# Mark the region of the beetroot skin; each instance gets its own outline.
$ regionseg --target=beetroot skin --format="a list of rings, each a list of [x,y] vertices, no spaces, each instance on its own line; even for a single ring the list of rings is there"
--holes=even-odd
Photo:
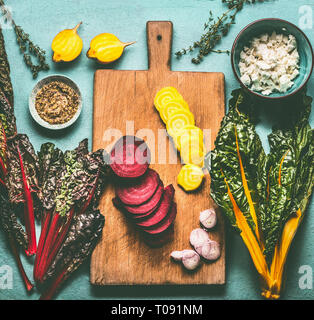
[[[110,153],[110,164],[111,168],[116,175],[123,178],[136,178],[141,176],[147,171],[150,161],[150,151],[147,145],[144,140],[138,138],[133,136],[124,136],[117,141],[112,149]]]

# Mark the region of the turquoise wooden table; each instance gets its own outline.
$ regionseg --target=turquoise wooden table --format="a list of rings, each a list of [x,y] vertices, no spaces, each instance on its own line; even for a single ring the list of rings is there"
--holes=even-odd
[[[86,58],[85,53],[88,49],[91,38],[99,33],[106,32],[114,33],[123,41],[137,41],[135,45],[128,47],[122,59],[112,66],[118,69],[147,69],[146,32],[146,20],[172,20],[174,27],[173,50],[178,50],[189,45],[200,37],[204,23],[208,18],[210,9],[217,17],[227,8],[218,0],[135,0],[131,1],[119,0],[58,0],[52,1],[34,0],[28,1],[6,0],[7,4],[12,8],[15,20],[30,34],[33,41],[46,50],[50,59],[51,55],[50,44],[56,33],[63,29],[73,27],[81,20],[80,34],[84,42],[83,54],[75,61],[64,66],[57,66],[49,59],[50,71],[41,73],[39,78],[52,74],[63,74],[72,78],[80,87],[83,97],[83,111],[76,124],[61,134],[45,131],[34,123],[28,111],[28,97],[35,83],[29,71],[25,67],[13,34],[12,30],[4,30],[6,45],[12,72],[12,78],[15,95],[18,131],[27,133],[36,148],[48,140],[55,143],[62,149],[74,148],[81,139],[87,137],[91,142],[92,132],[92,97],[94,72],[99,66]],[[89,264],[87,263],[69,280],[56,299],[127,299],[131,298],[222,299],[260,299],[260,290],[256,272],[250,259],[248,252],[239,236],[227,230],[226,247],[226,284],[222,286],[177,286],[139,287],[133,286],[121,287],[117,286],[96,288],[89,284]],[[221,44],[219,49],[230,49],[235,37],[241,29],[251,21],[262,18],[273,17],[285,19],[301,26],[314,45],[314,0],[270,0],[266,3],[246,6],[236,19],[236,23]],[[304,265],[314,268],[314,202],[312,197],[311,205],[293,243],[287,264],[287,278],[285,291],[282,297],[286,299],[314,299],[314,289],[300,289],[299,284],[299,268]],[[232,71],[228,56],[224,54],[212,54],[199,65],[192,65],[189,55],[178,60],[173,56],[171,69],[186,71],[218,71],[225,73],[226,89],[226,100],[230,97],[231,90],[238,87]],[[36,291],[29,295],[26,293],[3,233],[0,233],[0,266],[7,265],[13,268],[13,289],[0,289],[0,299],[38,299]],[[257,129],[261,136],[265,149],[268,150],[267,136],[272,125],[266,114]],[[314,75],[308,85],[308,93],[314,97]],[[32,262],[23,258],[28,274],[32,274]],[[314,120],[312,111],[311,124],[313,128]]]

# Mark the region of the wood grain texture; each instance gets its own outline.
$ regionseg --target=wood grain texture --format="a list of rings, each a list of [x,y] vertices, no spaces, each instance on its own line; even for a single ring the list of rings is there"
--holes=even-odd
[[[149,63],[149,69],[144,71],[100,70],[96,71],[94,81],[93,149],[104,148],[109,151],[112,145],[120,136],[112,137],[118,128],[122,134],[133,134],[146,140],[152,152],[152,168],[158,172],[165,185],[173,184],[176,191],[175,196],[178,212],[174,227],[174,235],[172,241],[160,248],[151,248],[142,241],[138,232],[113,205],[114,187],[109,185],[100,203],[100,209],[106,218],[102,239],[92,254],[90,282],[98,285],[143,284],[223,284],[225,280],[225,260],[224,227],[222,217],[218,213],[218,224],[215,230],[210,233],[210,237],[220,242],[222,249],[221,257],[213,263],[204,263],[197,272],[186,272],[180,265],[170,261],[169,254],[174,250],[190,249],[189,238],[190,232],[199,226],[199,212],[213,205],[209,196],[210,188],[210,178],[207,172],[203,186],[198,192],[186,194],[175,182],[182,165],[173,145],[166,136],[165,127],[153,105],[153,100],[157,91],[165,86],[175,86],[187,102],[195,116],[196,125],[204,129],[210,129],[211,133],[206,139],[207,150],[211,150],[225,111],[224,98],[224,77],[223,73],[191,72],[174,72],[170,70],[170,59],[172,35],[172,23],[167,21],[147,23],[147,32]],[[154,133],[153,137],[144,129],[149,129]],[[166,149],[166,159],[161,157]],[[177,163],[173,164],[171,160],[176,159]]]

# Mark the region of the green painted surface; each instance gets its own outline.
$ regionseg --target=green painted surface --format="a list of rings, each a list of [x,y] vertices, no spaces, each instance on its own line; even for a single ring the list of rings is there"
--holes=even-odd
[[[77,123],[69,129],[59,134],[48,132],[38,127],[32,120],[28,111],[28,97],[35,83],[25,66],[19,53],[12,30],[5,30],[4,34],[12,72],[12,78],[15,94],[15,105],[19,132],[27,133],[37,149],[45,141],[51,141],[61,148],[73,148],[83,138],[88,137],[91,141],[92,131],[92,105],[93,73],[99,66],[85,57],[90,41],[97,33],[107,32],[114,33],[123,41],[138,41],[135,45],[128,47],[122,59],[112,66],[117,69],[147,69],[146,33],[145,26],[147,20],[172,20],[174,27],[173,50],[177,50],[187,46],[200,37],[203,24],[208,18],[209,9],[216,15],[220,15],[225,9],[220,0],[108,0],[104,1],[94,0],[65,0],[45,1],[39,0],[25,1],[7,0],[7,5],[12,7],[15,20],[30,34],[33,40],[46,50],[50,59],[51,55],[50,44],[56,33],[65,28],[73,27],[80,21],[84,21],[79,31],[84,43],[83,53],[78,60],[63,66],[54,65],[50,60],[51,70],[47,73],[41,73],[39,79],[49,74],[59,73],[71,77],[79,86],[83,95],[83,112]],[[56,298],[61,299],[167,298],[191,299],[260,299],[260,291],[257,276],[247,251],[239,236],[227,230],[226,247],[226,284],[222,286],[133,286],[121,287],[117,286],[97,288],[89,285],[89,265],[85,264],[67,283]],[[314,268],[314,225],[313,210],[313,199],[292,246],[287,265],[287,280],[283,299],[314,299],[314,290],[299,288],[299,277],[298,270],[301,265],[308,265]],[[302,6],[306,5],[312,10],[313,20],[312,28],[304,30],[314,44],[314,9],[313,0],[271,0],[267,3],[246,6],[236,19],[236,24],[221,44],[220,49],[230,49],[234,39],[238,32],[251,21],[262,18],[275,17],[286,19],[298,25],[301,17]],[[213,54],[198,66],[191,64],[188,56],[180,60],[172,59],[172,69],[187,71],[222,71],[226,76],[226,98],[229,99],[231,90],[238,87],[227,55]],[[13,290],[0,290],[0,299],[37,299],[39,295],[35,292],[30,295],[26,293],[5,239],[4,235],[0,232],[0,266],[7,265],[13,267]],[[271,115],[266,113],[258,129],[267,150],[267,134],[271,127]],[[28,274],[32,274],[32,260],[27,261],[23,258]],[[314,79],[313,74],[309,84],[309,93],[314,97]],[[311,120],[312,127],[314,120],[312,111]]]

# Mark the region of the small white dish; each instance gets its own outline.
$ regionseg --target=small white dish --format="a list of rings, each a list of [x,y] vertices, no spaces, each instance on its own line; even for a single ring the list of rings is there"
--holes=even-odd
[[[42,79],[36,84],[31,93],[29,97],[29,110],[34,120],[40,125],[48,129],[55,130],[60,130],[68,127],[72,125],[78,118],[81,112],[82,108],[82,98],[81,93],[78,87],[74,81],[67,77],[62,75],[51,75]],[[62,82],[66,84],[72,88],[78,94],[79,100],[79,104],[78,109],[74,116],[67,122],[62,124],[51,124],[42,119],[39,115],[37,111],[35,106],[35,102],[36,96],[39,90],[45,85],[53,81],[57,81]]]

